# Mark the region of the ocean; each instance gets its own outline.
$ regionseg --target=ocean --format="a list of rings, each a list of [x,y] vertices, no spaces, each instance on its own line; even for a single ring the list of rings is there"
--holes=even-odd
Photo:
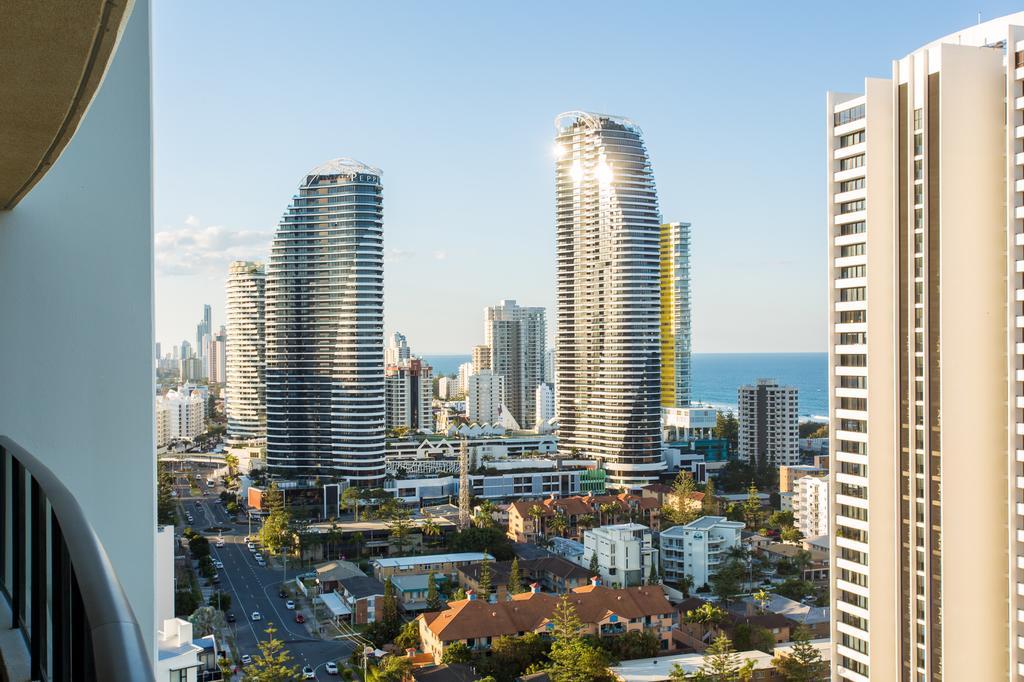
[[[797,386],[799,393],[800,416],[806,418],[824,419],[827,414],[828,395],[827,384],[827,353],[695,353],[692,357],[692,399],[723,409],[736,410],[737,390],[740,385],[755,383],[758,378],[772,378],[784,385]],[[460,364],[471,361],[471,355],[428,355],[423,358],[432,366],[435,376],[456,374]]]

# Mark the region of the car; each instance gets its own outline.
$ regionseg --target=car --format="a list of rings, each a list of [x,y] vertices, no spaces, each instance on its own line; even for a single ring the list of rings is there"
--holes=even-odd
[[[335,675],[339,674],[337,663],[333,661],[330,661],[325,664],[325,670],[328,674]]]
[[[252,659],[250,655],[248,654],[243,654],[241,657],[241,663],[244,665],[248,665],[252,663]]]
[[[261,613],[258,611],[254,611],[251,615],[251,620],[254,621],[261,621],[262,619]]]
[[[225,546],[225,540],[221,539],[217,541],[216,546],[218,548],[224,548]]]
[[[305,619],[302,613],[297,612],[294,619],[296,623],[297,623],[301,624],[305,622]]]
[[[289,595],[287,593],[284,589],[280,589],[279,592],[279,597],[281,598],[285,598]]]
[[[303,679],[315,679],[315,673],[312,667],[307,665],[302,668],[302,675]]]
[[[226,615],[226,621],[230,623],[232,623],[236,622],[236,617],[234,613],[229,611]]]
[[[259,552],[254,552],[254,557],[258,563],[264,560],[263,555]]]
[[[261,559],[257,559],[256,561],[257,565],[261,567],[265,567],[266,566],[266,562],[265,561]]]
[[[219,560],[213,560],[213,565],[218,569],[223,569],[224,567],[223,562]]]
[[[196,474],[195,479],[198,480],[202,480],[202,478],[203,478],[201,474]]]
[[[215,573],[211,580],[212,584],[219,584],[220,580],[220,575]]]
[[[251,542],[247,542],[247,547],[251,553],[256,551],[256,549],[255,545]]]
[[[294,601],[290,600],[287,600],[285,604],[286,609],[289,610],[295,610],[295,605]]]

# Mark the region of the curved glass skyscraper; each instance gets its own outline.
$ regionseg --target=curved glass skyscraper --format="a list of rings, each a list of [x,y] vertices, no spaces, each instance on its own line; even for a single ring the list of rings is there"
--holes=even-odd
[[[653,173],[639,127],[625,118],[571,111],[556,118],[557,331],[556,336],[557,399],[561,450],[600,459],[613,484],[630,487],[654,481],[665,466],[661,452],[660,301],[660,249],[661,225]]]
[[[287,477],[318,477],[329,480],[344,479],[357,486],[380,486],[384,475],[385,401],[383,354],[383,267],[381,170],[341,157],[317,166],[305,175],[277,229],[268,266],[266,300],[267,460],[271,474]]]

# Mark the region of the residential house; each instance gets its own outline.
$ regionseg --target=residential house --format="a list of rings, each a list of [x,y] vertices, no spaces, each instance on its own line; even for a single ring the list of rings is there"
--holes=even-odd
[[[774,565],[784,560],[792,562],[803,562],[801,579],[813,582],[827,582],[829,577],[829,553],[818,549],[805,550],[802,546],[784,543],[771,543],[762,550],[762,555],[767,557]]]
[[[519,636],[529,632],[547,633],[554,628],[551,618],[561,597],[541,592],[539,585],[532,585],[531,591],[513,596],[509,601],[490,603],[476,598],[475,593],[468,593],[467,599],[449,603],[447,610],[420,615],[418,619],[423,650],[431,654],[436,662],[440,662],[446,648],[454,642],[463,642],[476,650],[488,650],[494,639],[504,635]],[[604,587],[596,577],[591,585],[573,590],[568,595],[582,624],[580,635],[613,636],[635,630],[645,630],[657,635],[665,652],[675,649],[672,631],[678,617],[660,585],[618,589]]]
[[[383,581],[387,578],[399,575],[412,575],[421,574],[426,575],[432,572],[438,575],[443,575],[452,580],[456,580],[459,567],[480,562],[485,559],[493,561],[494,557],[487,553],[475,552],[467,552],[416,556],[392,557],[375,559],[371,563],[374,575],[377,579]]]
[[[332,561],[315,566],[318,583],[322,592],[332,592],[339,589],[341,580],[354,577],[365,577],[365,573],[354,563],[346,561]]]
[[[360,574],[339,579],[336,592],[351,611],[351,620],[353,624],[360,625],[375,622],[378,614],[377,605],[384,595],[384,586],[379,580]]]
[[[429,574],[418,573],[420,574],[393,575],[390,579],[395,589],[395,593],[400,607],[406,612],[419,612],[427,609],[427,600],[429,589]],[[448,579],[446,574],[435,575],[435,582],[439,590]]]
[[[546,558],[527,560],[519,560],[519,569],[523,588],[533,583],[538,583],[543,591],[560,594],[590,584],[591,572],[576,564],[561,557],[552,556]],[[509,597],[508,584],[512,561],[490,563],[492,593],[492,598],[497,601],[504,601]],[[472,590],[482,599],[479,581],[482,564],[472,564],[458,569],[458,584],[465,590]]]
[[[511,503],[508,510],[508,537],[515,542],[529,542],[540,536],[561,536],[579,540],[586,529],[599,526],[628,522],[641,523],[654,530],[660,529],[660,505],[657,499],[626,493],[615,495],[595,495],[591,494],[561,498],[551,497],[541,500],[521,500]]]

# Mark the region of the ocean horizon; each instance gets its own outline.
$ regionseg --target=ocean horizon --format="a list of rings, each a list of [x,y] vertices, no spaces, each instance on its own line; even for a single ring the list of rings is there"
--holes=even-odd
[[[692,358],[692,400],[721,409],[735,411],[737,407],[737,391],[740,386],[754,383],[760,378],[776,379],[780,384],[794,386],[798,389],[799,411],[802,418],[825,420],[828,409],[827,352],[810,353],[693,353]],[[471,361],[470,354],[434,354],[422,356],[433,368],[435,376],[456,374],[460,364]]]

